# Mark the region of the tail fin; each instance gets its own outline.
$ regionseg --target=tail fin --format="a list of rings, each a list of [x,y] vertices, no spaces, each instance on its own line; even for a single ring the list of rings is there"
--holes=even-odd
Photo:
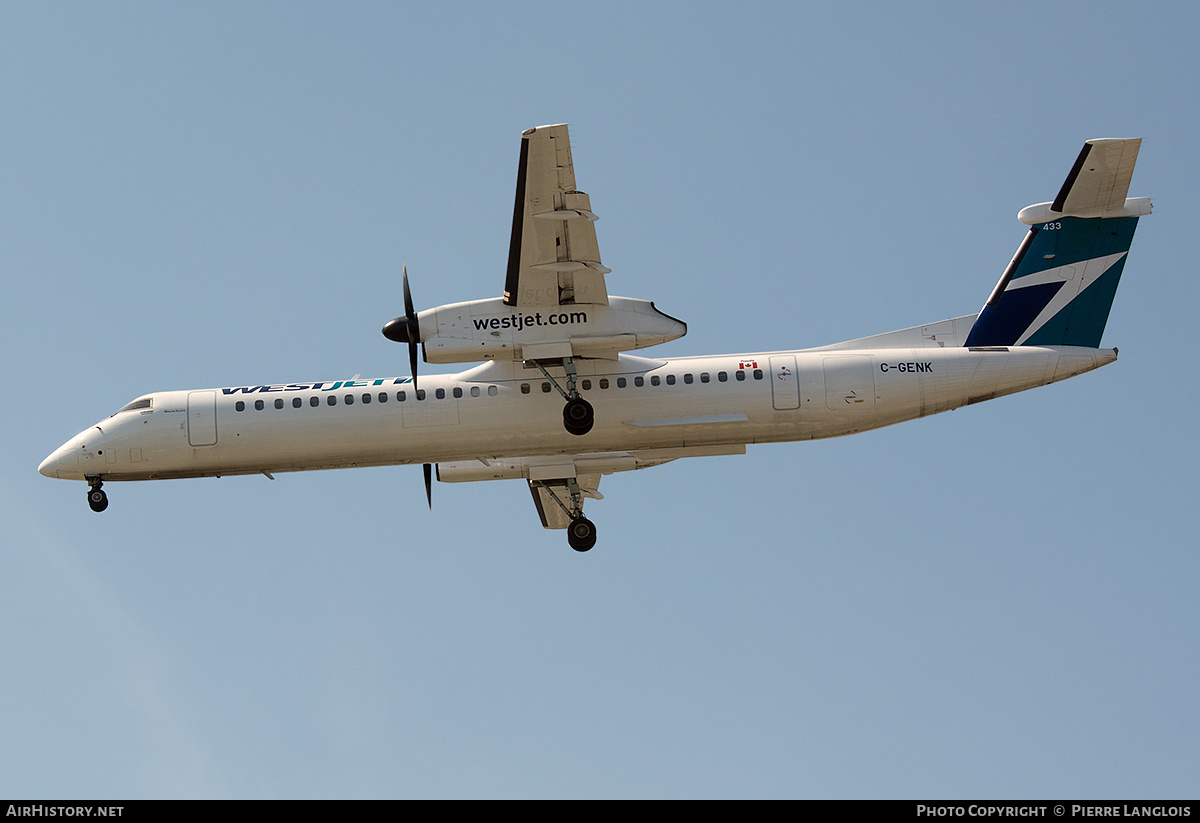
[[[1141,139],[1089,139],[1054,202],[1026,207],[1017,218],[1031,227],[968,335],[965,346],[1064,345],[1098,348],[1139,217],[1152,212],[1149,198],[1126,199]]]

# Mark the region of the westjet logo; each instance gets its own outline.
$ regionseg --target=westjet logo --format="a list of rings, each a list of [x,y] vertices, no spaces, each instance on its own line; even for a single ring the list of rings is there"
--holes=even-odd
[[[258,386],[225,388],[221,390],[224,395],[242,393],[246,394],[296,391],[307,390],[331,391],[344,388],[359,388],[376,387],[386,385],[400,385],[412,382],[412,377],[399,377],[368,380],[326,381],[310,383],[279,384]]]
[[[477,318],[473,321],[477,331],[509,329],[520,331],[528,327],[539,326],[574,325],[588,323],[587,312],[566,312],[543,314],[539,312],[531,315],[520,315],[514,314],[508,317]]]

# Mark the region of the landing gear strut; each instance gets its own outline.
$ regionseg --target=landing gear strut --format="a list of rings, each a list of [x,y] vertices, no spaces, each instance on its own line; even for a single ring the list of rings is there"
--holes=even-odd
[[[590,403],[582,398],[577,388],[577,374],[572,357],[566,357],[562,359],[568,387],[565,391],[556,379],[552,377],[540,361],[534,361],[534,364],[563,397],[566,401],[563,411],[564,428],[571,434],[581,436],[588,433],[594,425],[594,410]]]
[[[585,552],[594,547],[597,537],[595,524],[583,515],[583,495],[575,478],[568,478],[565,483],[557,482],[552,485],[542,481],[529,481],[533,484],[545,490],[553,500],[571,520],[567,530],[567,536],[570,547],[578,552]],[[554,490],[554,486],[564,487],[570,495],[570,507],[565,503]]]
[[[95,512],[103,512],[108,506],[108,499],[106,494],[102,489],[102,482],[99,476],[86,476],[90,488],[87,495],[89,507]]]

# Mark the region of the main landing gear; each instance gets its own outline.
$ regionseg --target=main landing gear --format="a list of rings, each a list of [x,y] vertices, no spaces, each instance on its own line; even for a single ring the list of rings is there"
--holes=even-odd
[[[568,400],[563,410],[563,421],[565,429],[570,433],[576,435],[583,435],[590,431],[594,424],[594,410],[590,403],[581,397],[576,397]]]
[[[585,552],[591,549],[596,544],[596,528],[593,522],[581,515],[573,520],[568,528],[568,542],[572,549],[578,552]]]
[[[547,482],[543,481],[530,481],[531,485],[544,490],[571,520],[567,528],[567,536],[570,547],[578,552],[586,552],[595,546],[597,534],[595,524],[583,515],[583,495],[575,478],[569,478],[563,481]],[[568,492],[570,499],[570,505],[565,504],[554,488]]]
[[[577,374],[572,357],[565,357],[561,360],[566,375],[567,387],[565,391],[557,380],[549,374],[542,362],[534,361],[535,365],[566,401],[563,411],[563,427],[571,434],[581,436],[587,434],[594,426],[594,410],[590,403],[582,398],[577,388]]]
[[[103,512],[108,506],[108,499],[106,494],[102,489],[102,482],[100,476],[87,476],[86,479],[89,484],[89,490],[87,496],[89,507],[95,512]]]

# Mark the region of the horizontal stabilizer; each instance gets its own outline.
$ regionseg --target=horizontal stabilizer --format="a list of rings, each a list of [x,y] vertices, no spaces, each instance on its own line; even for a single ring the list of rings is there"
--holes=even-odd
[[[1141,138],[1129,139],[1094,139],[1086,142],[1052,206],[1052,210],[1065,216],[1098,217],[1108,212],[1121,210],[1124,206],[1141,143]]]

